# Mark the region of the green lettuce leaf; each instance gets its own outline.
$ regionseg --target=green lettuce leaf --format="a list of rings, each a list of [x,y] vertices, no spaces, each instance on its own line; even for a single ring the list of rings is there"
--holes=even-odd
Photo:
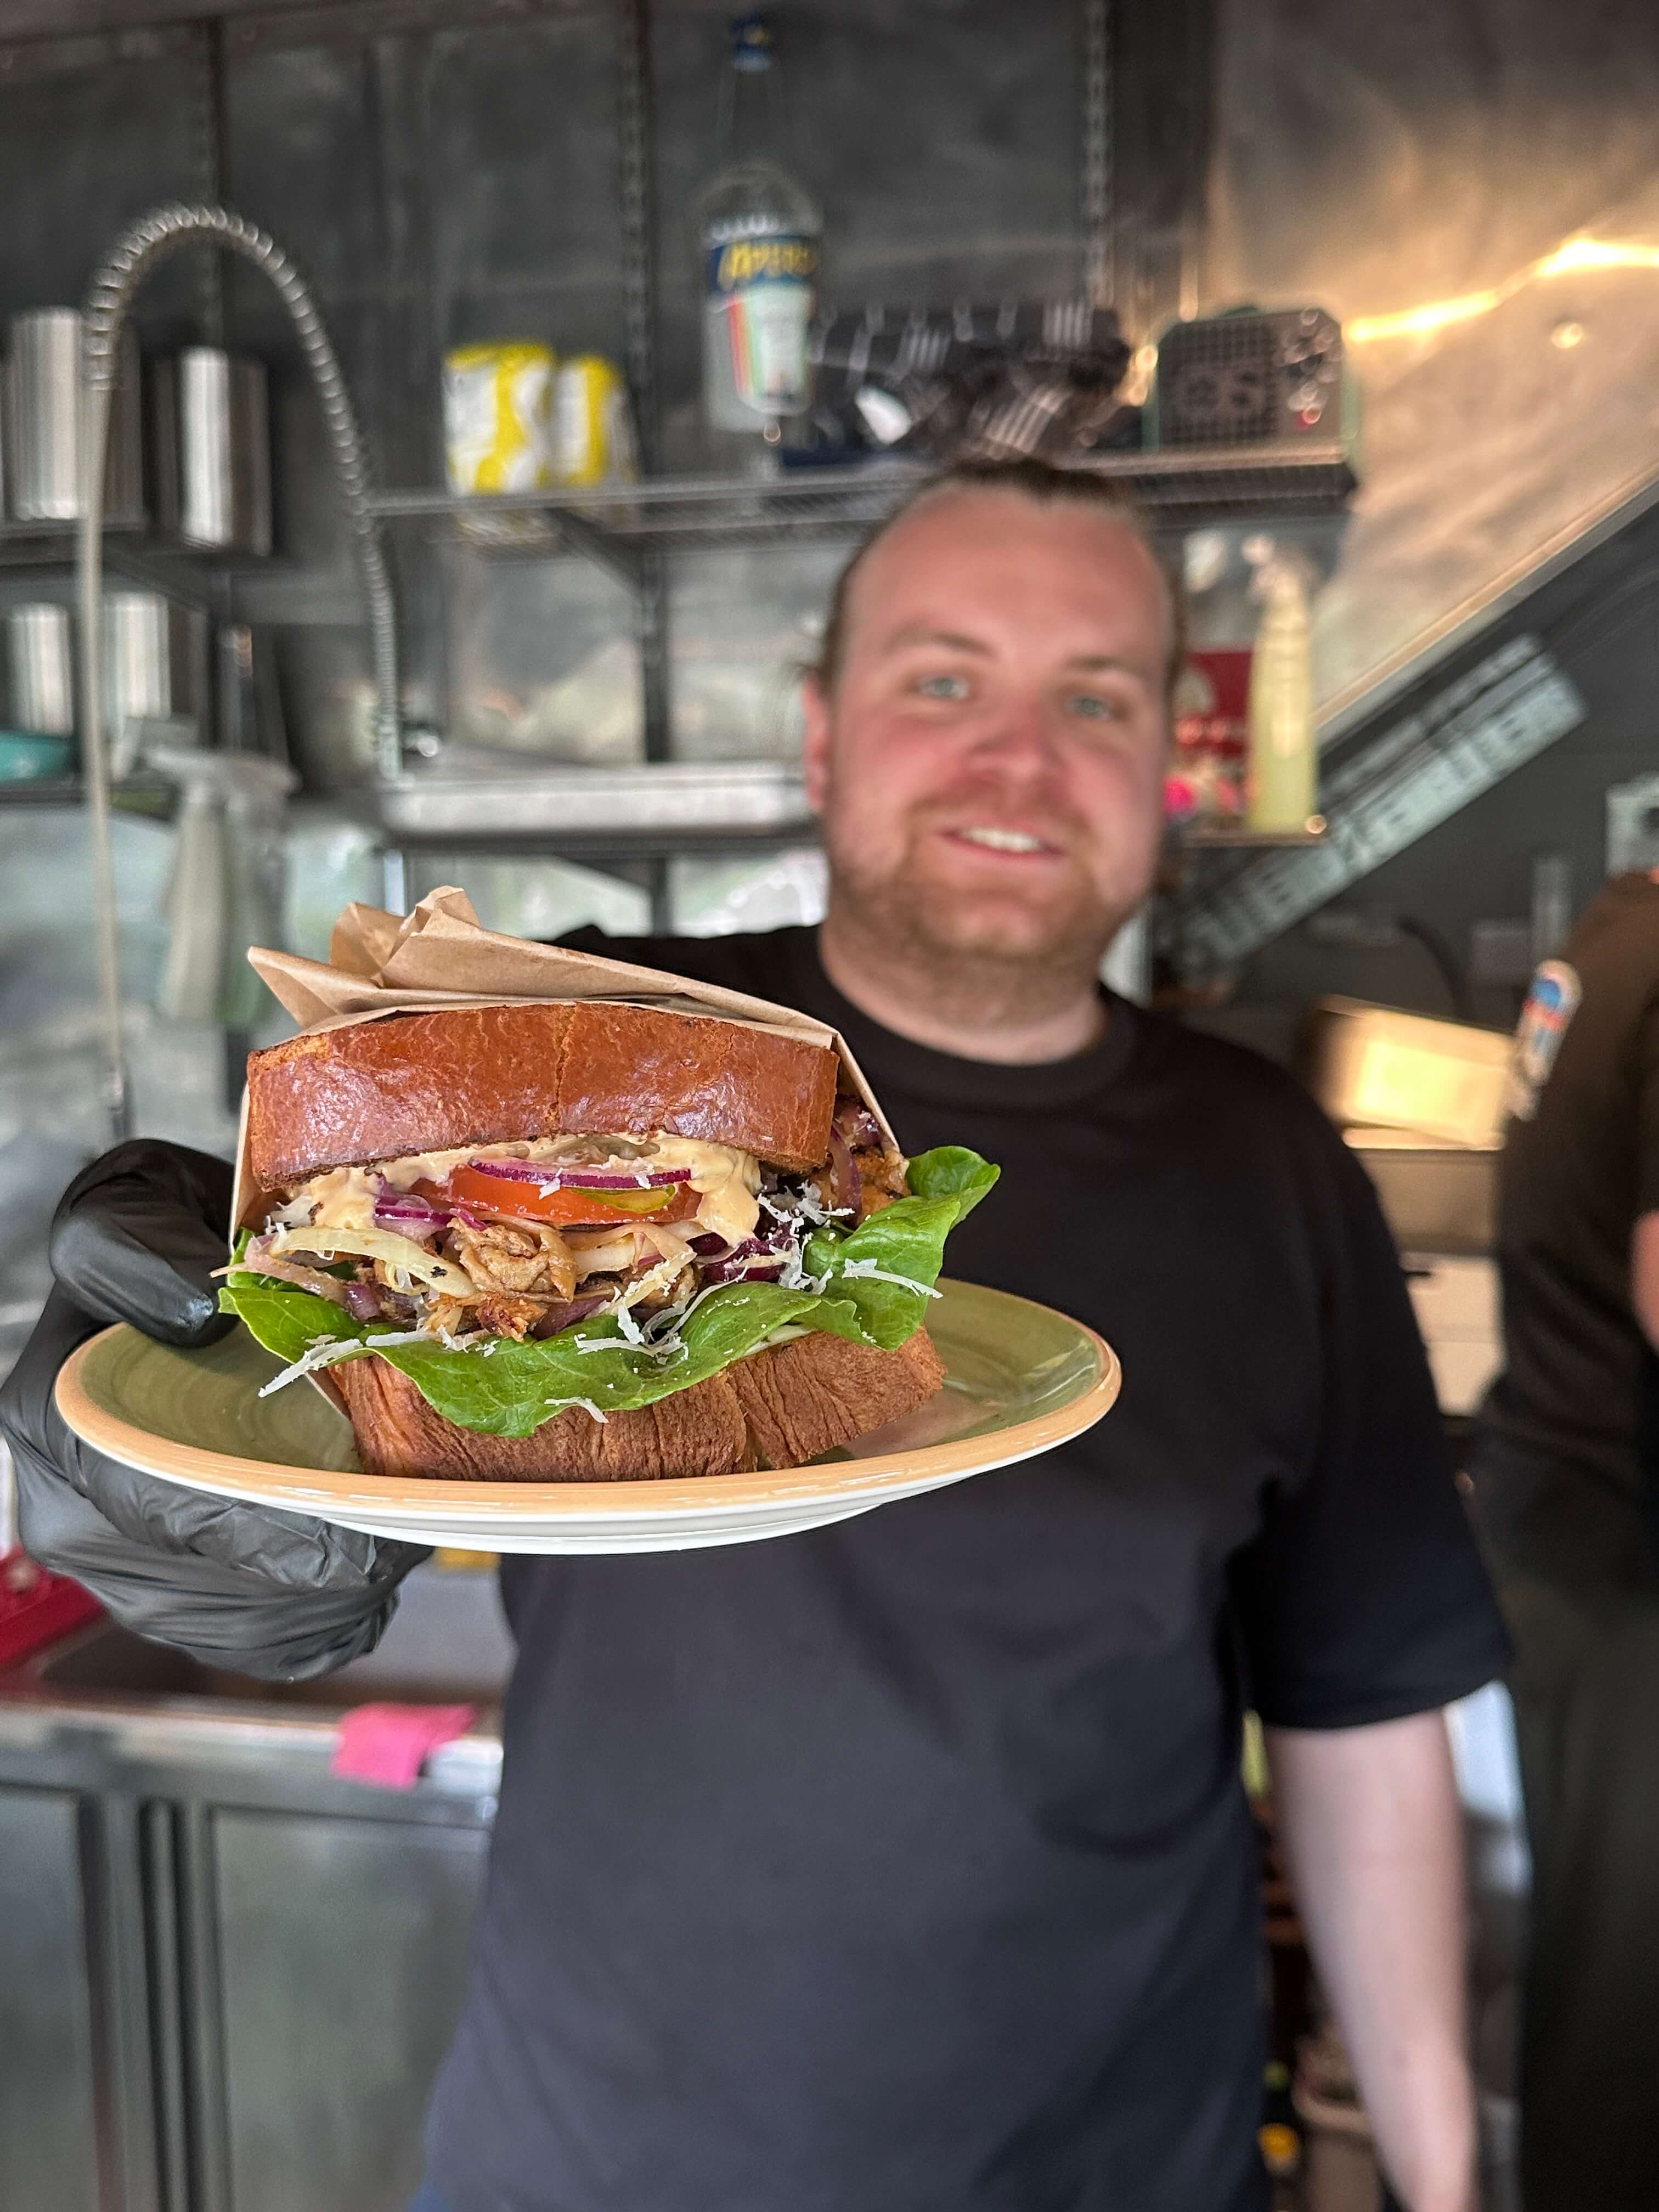
[[[384,1324],[359,1322],[342,1307],[291,1284],[241,1268],[233,1269],[221,1294],[222,1309],[239,1315],[261,1345],[289,1364],[321,1343],[353,1343],[397,1366],[443,1417],[481,1432],[522,1437],[572,1403],[610,1411],[633,1410],[696,1383],[762,1346],[775,1330],[789,1326],[824,1330],[853,1341],[895,1349],[925,1320],[949,1231],[994,1185],[999,1170],[964,1148],[945,1147],[918,1157],[908,1168],[911,1192],[849,1232],[817,1231],[805,1246],[805,1267],[820,1287],[792,1289],[761,1282],[728,1285],[705,1297],[681,1325],[677,1348],[659,1357],[627,1344],[613,1319],[599,1316],[542,1342],[495,1339],[489,1347],[453,1349],[437,1343],[376,1343],[389,1332]]]

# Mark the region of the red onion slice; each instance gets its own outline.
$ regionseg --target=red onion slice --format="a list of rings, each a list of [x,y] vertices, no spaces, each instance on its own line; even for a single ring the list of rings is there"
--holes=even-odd
[[[378,1285],[373,1283],[354,1281],[342,1285],[343,1303],[352,1316],[363,1322],[383,1317],[385,1311]]]
[[[852,1147],[859,1149],[884,1149],[884,1139],[878,1123],[867,1107],[848,1094],[842,1094],[837,1101],[833,1124]]]
[[[830,1204],[833,1210],[851,1212],[855,1223],[861,1209],[861,1182],[847,1140],[839,1128],[832,1127],[830,1137]]]
[[[450,1209],[436,1206],[419,1196],[401,1196],[377,1202],[374,1211],[375,1223],[393,1225],[416,1225],[436,1229],[448,1225],[453,1216]]]
[[[689,1182],[692,1175],[690,1168],[643,1169],[635,1174],[527,1161],[474,1159],[466,1164],[471,1170],[510,1180],[533,1182],[545,1189],[574,1188],[598,1193],[609,1191],[630,1192],[644,1188],[664,1188]]]
[[[328,1273],[322,1256],[315,1254],[276,1255],[271,1251],[269,1238],[263,1237],[251,1240],[240,1263],[244,1268],[283,1280],[340,1305],[349,1305],[349,1285],[343,1279]]]
[[[780,1258],[770,1256],[722,1261],[705,1271],[706,1279],[713,1283],[725,1284],[742,1280],[775,1280],[781,1275],[783,1262]]]
[[[609,1303],[609,1294],[602,1293],[553,1304],[531,1326],[530,1335],[533,1340],[544,1340],[590,1316]]]
[[[786,1254],[792,1242],[785,1227],[780,1251],[775,1229],[768,1238],[750,1237],[727,1250],[716,1259],[703,1261],[702,1270],[705,1281],[711,1283],[725,1283],[745,1279],[775,1280],[782,1271]]]

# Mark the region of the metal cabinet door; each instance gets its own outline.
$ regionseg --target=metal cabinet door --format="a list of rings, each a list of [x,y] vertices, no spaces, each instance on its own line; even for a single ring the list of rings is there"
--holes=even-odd
[[[71,1792],[0,1787],[0,2201],[9,2212],[100,2212],[98,2121],[80,1830],[80,1800]]]
[[[212,1942],[222,2082],[210,2095],[207,2197],[226,2197],[225,2212],[402,2212],[421,2177],[421,2130],[428,2094],[458,2017],[472,1918],[482,1889],[489,1840],[482,1828],[220,1809],[210,1815]]]

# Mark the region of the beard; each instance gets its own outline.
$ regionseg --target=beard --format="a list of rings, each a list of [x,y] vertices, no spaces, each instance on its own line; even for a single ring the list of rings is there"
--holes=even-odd
[[[1062,1012],[1094,987],[1105,950],[1145,891],[1140,884],[1121,900],[1111,900],[1076,855],[1082,837],[1076,825],[1056,821],[1045,830],[1068,860],[1064,873],[1048,880],[993,890],[967,888],[927,866],[929,833],[962,817],[960,805],[918,812],[897,865],[885,867],[871,863],[860,840],[838,835],[833,815],[823,825],[830,864],[830,910],[838,931],[874,963],[908,973],[944,1016],[965,1021],[1036,1020]]]

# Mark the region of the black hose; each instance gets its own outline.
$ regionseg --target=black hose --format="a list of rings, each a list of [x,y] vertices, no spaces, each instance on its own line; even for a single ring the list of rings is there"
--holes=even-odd
[[[1478,1024],[1472,989],[1465,969],[1449,939],[1434,926],[1413,915],[1400,915],[1394,918],[1400,933],[1418,942],[1427,953],[1443,981],[1456,1018],[1472,1026]]]

